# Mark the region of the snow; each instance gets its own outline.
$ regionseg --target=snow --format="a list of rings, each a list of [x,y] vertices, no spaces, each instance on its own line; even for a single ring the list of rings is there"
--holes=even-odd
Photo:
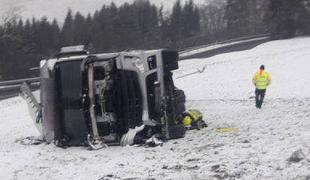
[[[310,51],[309,38],[297,38],[292,40],[281,40],[263,44],[251,50],[237,52],[224,54],[213,57],[206,60],[197,59],[186,61],[181,61],[179,70],[174,73],[176,77],[189,73],[194,72],[198,69],[206,68],[203,74],[195,74],[181,79],[175,83],[180,89],[184,89],[189,99],[197,100],[206,99],[247,99],[253,95],[253,88],[250,84],[253,76],[261,64],[265,65],[266,69],[270,74],[273,81],[271,87],[267,91],[268,98],[300,98],[309,97],[309,88],[310,80],[308,63],[309,64]],[[195,89],[188,85],[195,81]]]
[[[66,149],[58,148],[51,144],[32,145],[26,146],[15,141],[20,138],[38,135],[27,112],[26,103],[19,97],[9,99],[0,102],[0,175],[6,179],[105,179],[139,179],[155,178],[160,179],[259,179],[310,179],[310,95],[306,94],[310,91],[310,60],[310,37],[302,37],[293,39],[268,42],[250,50],[223,54],[205,59],[194,59],[180,62],[180,69],[173,73],[176,78],[195,71],[205,66],[206,70],[202,73],[176,79],[175,83],[179,88],[184,89],[188,99],[187,106],[201,110],[210,127],[199,131],[197,130],[187,132],[186,137],[182,139],[168,141],[161,147],[150,148],[140,147],[111,147],[95,151],[89,151],[83,147],[73,147]],[[255,108],[252,97],[254,88],[251,82],[252,76],[261,64],[265,65],[273,80],[267,91],[266,100],[261,111]],[[292,154],[301,151],[305,156],[298,162],[292,162],[288,161]],[[220,128],[230,128],[225,132]]]

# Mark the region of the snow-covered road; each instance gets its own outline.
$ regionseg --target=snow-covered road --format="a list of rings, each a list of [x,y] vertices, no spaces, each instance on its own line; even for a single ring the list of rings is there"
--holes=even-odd
[[[115,179],[214,179],[268,179],[272,180],[293,179],[308,180],[310,176],[310,53],[310,38],[306,37],[288,40],[274,41],[263,44],[251,50],[224,54],[206,59],[182,61],[179,70],[174,73],[176,78],[206,66],[206,70],[200,74],[196,74],[184,78],[176,79],[176,84],[179,88],[184,89],[188,99],[187,107],[200,109],[209,125],[207,129],[191,131],[182,139],[169,141],[161,147],[150,148],[140,147],[111,147],[97,151],[89,151],[82,147],[63,149],[51,145],[43,144],[35,146],[25,146],[15,141],[20,138],[38,135],[27,113],[26,104],[18,97],[5,100],[0,102],[0,176],[5,179]],[[260,64],[265,64],[273,79],[272,83],[267,92],[266,101],[261,110],[256,109],[253,102],[250,98],[253,94],[253,87],[251,83],[252,76]],[[297,157],[292,158],[292,153]]]

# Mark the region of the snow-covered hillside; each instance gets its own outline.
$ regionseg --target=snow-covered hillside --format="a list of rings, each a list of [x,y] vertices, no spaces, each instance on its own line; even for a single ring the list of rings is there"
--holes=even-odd
[[[135,0],[60,0],[18,0],[0,0],[0,15],[1,17],[4,13],[13,9],[17,10],[16,12],[23,18],[30,18],[34,17],[39,18],[45,16],[51,19],[55,18],[62,22],[69,8],[75,12],[79,11],[83,14],[92,13],[101,8],[105,4],[107,5],[113,2],[117,5],[120,5],[126,2],[132,2]],[[175,2],[175,0],[150,0],[150,2],[158,6],[164,5],[165,10],[170,10]],[[205,3],[205,0],[193,0],[197,4],[201,4]],[[182,0],[183,3],[186,0]]]
[[[169,141],[161,147],[150,148],[140,147],[111,147],[97,151],[89,151],[82,147],[63,149],[50,145],[44,144],[33,146],[21,145],[17,139],[38,135],[27,113],[26,104],[18,97],[6,100],[0,102],[0,175],[5,179],[86,179],[94,180],[101,179],[182,179],[186,180],[195,179],[268,179],[273,180],[292,179],[305,180],[310,178],[310,73],[310,37],[303,37],[294,39],[268,42],[248,51],[228,53],[205,59],[194,59],[180,62],[180,70],[173,73],[176,78],[206,66],[206,70],[202,73],[182,78],[176,80],[176,85],[180,88],[184,89],[188,99],[187,107],[203,110],[205,119],[209,124],[208,128],[198,131],[189,131],[184,139]],[[270,72],[273,81],[267,92],[266,101],[261,110],[256,109],[252,98],[254,88],[251,82],[252,76],[261,64],[265,64],[266,70]]]
[[[224,54],[210,58],[204,61],[200,59],[195,59],[187,61],[183,61],[179,64],[181,68],[175,73],[176,77],[192,72],[205,67],[204,73],[183,78],[176,82],[179,87],[186,90],[189,99],[243,99],[247,99],[253,95],[253,88],[251,85],[252,77],[262,63],[266,66],[266,71],[270,72],[273,81],[271,86],[267,93],[269,98],[299,98],[310,97],[310,78],[309,74],[310,56],[310,38],[297,38],[292,40],[281,40],[263,44],[251,50],[237,52]],[[192,86],[187,86],[194,81],[195,85],[194,92]]]

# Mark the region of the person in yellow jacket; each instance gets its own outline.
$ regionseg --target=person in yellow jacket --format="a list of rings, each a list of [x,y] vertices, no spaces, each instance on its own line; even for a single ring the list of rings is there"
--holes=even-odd
[[[265,72],[265,66],[263,65],[261,65],[259,71],[255,73],[255,74],[252,81],[256,88],[255,91],[255,97],[256,107],[260,109],[262,106],[266,91],[267,87],[269,86],[271,82],[271,78],[269,74],[270,73]]]

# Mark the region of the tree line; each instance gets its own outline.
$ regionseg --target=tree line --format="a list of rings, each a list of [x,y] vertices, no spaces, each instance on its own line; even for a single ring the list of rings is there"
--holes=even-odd
[[[85,45],[93,52],[113,52],[131,49],[142,49],[165,48],[181,49],[189,47],[242,36],[270,33],[273,39],[289,38],[297,34],[309,34],[309,0],[212,0],[205,5],[198,7],[190,0],[183,3],[177,0],[169,13],[165,12],[163,7],[158,7],[152,4],[147,0],[137,0],[133,2],[117,6],[113,3],[104,6],[94,13],[85,16],[78,12],[74,13],[69,9],[64,21],[61,25],[55,19],[51,22],[44,17],[40,19],[35,18],[23,20],[15,18],[6,18],[11,20],[3,23],[0,27],[0,80],[14,79],[34,76],[38,73],[30,72],[29,68],[38,66],[40,59],[51,57],[57,53],[60,47],[81,44]]]

